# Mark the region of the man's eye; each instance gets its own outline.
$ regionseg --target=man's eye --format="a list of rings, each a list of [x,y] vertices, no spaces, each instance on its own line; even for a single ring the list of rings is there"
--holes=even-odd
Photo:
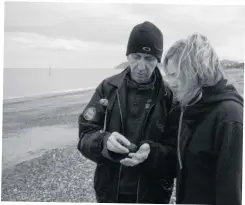
[[[150,61],[152,61],[156,59],[152,57],[151,57],[145,57],[145,60]]]
[[[132,56],[134,59],[138,60],[142,57],[141,56],[136,54],[132,54]]]

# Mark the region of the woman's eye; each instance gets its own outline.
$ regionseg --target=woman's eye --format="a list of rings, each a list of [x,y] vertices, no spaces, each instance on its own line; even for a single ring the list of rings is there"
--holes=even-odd
[[[173,78],[177,76],[176,75],[175,73],[169,73],[168,76]]]

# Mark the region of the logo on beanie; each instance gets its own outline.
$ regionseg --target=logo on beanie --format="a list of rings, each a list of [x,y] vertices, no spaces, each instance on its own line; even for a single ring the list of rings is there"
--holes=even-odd
[[[151,48],[149,47],[143,47],[142,50],[148,52],[152,51],[151,50]]]

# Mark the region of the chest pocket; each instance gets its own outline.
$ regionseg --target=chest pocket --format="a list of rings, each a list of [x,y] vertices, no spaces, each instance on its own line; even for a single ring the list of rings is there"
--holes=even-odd
[[[190,155],[195,158],[200,165],[208,171],[209,169],[215,165],[216,160],[216,156],[217,154],[214,149],[214,145],[213,128],[215,126],[212,126],[210,120],[209,122],[203,121],[205,122],[201,125],[199,127],[193,135],[192,139],[189,144],[188,147],[188,151]]]
[[[122,125],[120,113],[117,96],[116,95],[116,89],[112,89],[107,95],[107,98],[109,102],[107,111],[107,115],[106,130],[110,132],[116,131],[120,133],[122,133]]]
[[[183,151],[183,160],[188,159],[194,163],[195,161],[196,166],[200,167],[208,173],[211,174],[214,169],[216,160],[216,156],[214,151],[213,149],[213,145],[212,130],[211,123],[209,127],[210,122],[205,120],[204,121],[200,121],[193,125],[194,128],[186,123],[185,127],[185,131],[183,133],[184,138],[182,144],[183,148],[182,153]]]
[[[167,120],[167,114],[165,111],[166,108],[159,104],[156,104],[152,111],[153,112],[149,114],[147,121],[147,125],[144,129],[148,131],[148,136],[152,137],[151,138],[151,140],[159,141],[163,140],[164,137],[168,137],[164,135],[166,130],[167,130],[166,124]]]

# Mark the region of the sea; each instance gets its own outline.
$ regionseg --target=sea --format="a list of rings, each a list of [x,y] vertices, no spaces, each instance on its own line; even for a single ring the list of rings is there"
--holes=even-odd
[[[70,69],[60,69],[38,68],[4,68],[3,73],[3,99],[7,99],[23,97],[27,97],[58,92],[74,90],[81,89],[94,88],[104,79],[108,77],[117,74],[123,70],[117,69],[77,69],[74,68]]]

